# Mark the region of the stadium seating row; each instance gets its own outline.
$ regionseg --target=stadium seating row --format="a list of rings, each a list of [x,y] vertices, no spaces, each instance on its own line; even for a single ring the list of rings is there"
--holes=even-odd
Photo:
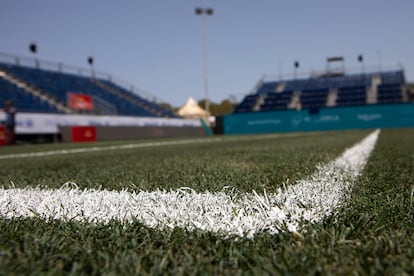
[[[1,78],[0,79],[0,107],[8,100],[10,100],[14,103],[18,103],[18,109],[28,112],[37,112],[40,110],[45,113],[60,113],[55,107],[51,105],[47,102],[40,99],[28,93],[23,89],[16,86]]]
[[[401,102],[402,94],[401,85],[397,84],[386,84],[384,85],[380,85],[378,88],[378,99],[379,103],[385,103],[383,104],[394,103],[399,103]]]

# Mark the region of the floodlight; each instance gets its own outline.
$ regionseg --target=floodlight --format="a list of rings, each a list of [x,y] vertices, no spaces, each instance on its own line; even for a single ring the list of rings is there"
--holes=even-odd
[[[37,51],[37,45],[35,43],[31,43],[29,46],[30,51],[35,54]]]

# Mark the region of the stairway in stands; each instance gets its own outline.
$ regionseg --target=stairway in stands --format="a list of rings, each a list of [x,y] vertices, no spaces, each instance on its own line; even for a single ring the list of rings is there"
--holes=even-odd
[[[11,84],[12,84],[37,98],[47,103],[55,108],[60,112],[67,113],[72,113],[72,110],[69,108],[64,104],[50,96],[46,93],[39,89],[33,86],[27,82],[22,80],[11,74],[1,69],[0,70],[0,77]]]
[[[147,111],[155,114],[159,116],[163,116],[163,114],[158,110],[146,104],[143,100],[139,100],[133,95],[125,92],[120,89],[115,88],[115,87],[97,79],[94,79],[93,82],[99,87],[128,101],[135,105],[137,105],[141,108]]]

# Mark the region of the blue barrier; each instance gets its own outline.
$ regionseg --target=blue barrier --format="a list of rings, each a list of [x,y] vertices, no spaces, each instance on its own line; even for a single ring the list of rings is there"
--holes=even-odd
[[[285,111],[243,113],[227,115],[223,118],[224,129],[224,134],[243,134],[266,133],[279,132],[337,130],[353,129],[378,128],[414,127],[414,104],[394,104],[392,105],[379,105],[352,107],[343,107],[295,111],[291,110]]]
[[[210,128],[204,120],[203,118],[200,118],[200,121],[202,125],[206,135],[208,136],[212,136],[212,134],[213,134],[211,129]]]

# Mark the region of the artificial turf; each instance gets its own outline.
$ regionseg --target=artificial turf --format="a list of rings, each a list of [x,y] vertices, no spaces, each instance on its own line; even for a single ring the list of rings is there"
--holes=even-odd
[[[7,274],[176,274],[339,274],[414,274],[414,246],[412,240],[414,229],[414,149],[412,145],[413,129],[384,129],[381,133],[375,149],[363,173],[355,184],[350,202],[342,207],[338,215],[317,224],[311,224],[299,233],[283,232],[277,235],[260,234],[251,239],[243,238],[225,239],[206,232],[178,229],[163,231],[148,228],[137,221],[131,224],[122,224],[114,220],[108,225],[54,221],[45,221],[40,218],[26,219],[0,219],[0,272]],[[28,158],[0,160],[0,184],[9,188],[12,182],[15,187],[39,186],[58,188],[67,181],[73,181],[82,188],[127,189],[139,190],[174,189],[185,186],[200,191],[220,191],[226,186],[232,187],[240,193],[255,191],[274,191],[284,183],[289,185],[313,172],[317,164],[328,162],[336,157],[346,148],[361,140],[370,131],[345,131],[341,132],[307,133],[296,135],[273,135],[224,137],[219,141],[207,141],[195,144],[142,148]],[[20,152],[48,150],[42,146],[14,147]],[[56,148],[74,147],[74,145],[55,145]],[[11,154],[14,149],[6,149],[1,154]],[[132,143],[145,143],[148,141],[135,141]],[[92,146],[106,146],[107,143]]]

